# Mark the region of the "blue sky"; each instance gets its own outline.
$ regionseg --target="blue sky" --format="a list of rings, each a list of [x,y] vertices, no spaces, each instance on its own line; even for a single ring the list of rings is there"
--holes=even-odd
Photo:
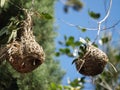
[[[105,15],[105,9],[103,0],[82,0],[84,4],[84,8],[79,12],[73,11],[75,10],[70,9],[68,14],[64,13],[63,8],[64,5],[60,2],[58,1],[55,6],[55,16],[56,20],[55,25],[56,26],[59,28],[56,30],[58,33],[58,35],[56,39],[55,38],[56,44],[56,50],[57,50],[62,47],[62,46],[58,44],[58,41],[64,40],[64,35],[70,36],[74,36],[76,40],[79,40],[79,37],[83,37],[83,38],[87,36],[91,38],[91,40],[94,40],[96,36],[97,31],[88,31],[84,33],[77,29],[78,28],[72,27],[59,20],[60,19],[62,19],[70,23],[77,25],[84,26],[84,27],[97,28],[97,26],[96,21],[90,18],[88,14],[88,9],[92,10],[92,11],[100,13],[101,15],[100,19],[98,19],[98,21],[102,19]],[[80,75],[76,70],[75,65],[72,65],[71,63],[73,59],[74,58],[70,58],[64,55],[58,58],[60,62],[61,67],[66,71],[66,74],[64,78],[63,79],[62,83],[65,85],[67,85],[67,78],[71,78],[69,79],[72,80],[76,78],[81,77],[81,73]],[[113,0],[112,8],[109,16],[107,20],[106,26],[111,26],[115,23],[120,19],[120,10],[119,12],[120,6],[120,0]],[[118,36],[119,36],[118,32],[120,28],[120,24],[115,27],[115,29],[118,31],[112,31],[113,39],[113,40],[117,40],[119,39]],[[90,82],[88,82],[85,90],[90,90],[91,85],[90,84],[89,86]],[[101,25],[103,26],[106,24],[104,23]],[[102,32],[101,31],[100,36],[102,36]],[[109,3],[109,0],[108,1]],[[107,5],[108,7],[108,4]]]

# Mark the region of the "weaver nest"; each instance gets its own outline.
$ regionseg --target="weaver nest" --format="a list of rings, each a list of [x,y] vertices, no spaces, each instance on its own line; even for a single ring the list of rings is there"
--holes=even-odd
[[[87,45],[85,44],[79,47],[83,50],[81,54],[81,52],[78,52],[81,56],[77,58],[72,62],[74,63],[75,61],[76,68],[79,72],[80,73],[87,76],[94,76],[99,74],[103,72],[104,68],[108,61],[108,57],[107,56],[103,51],[96,47],[92,45]]]
[[[21,73],[25,73],[33,71],[35,69],[44,62],[45,58],[45,56],[42,46],[41,46],[36,42],[35,37],[33,34],[32,25],[32,20],[31,16],[32,14],[26,10],[25,9],[26,19],[22,21],[24,22],[21,22],[20,27],[22,27],[21,30],[18,31],[17,34],[16,38],[9,43],[8,43],[6,47],[7,49],[6,58],[15,70],[16,70]]]

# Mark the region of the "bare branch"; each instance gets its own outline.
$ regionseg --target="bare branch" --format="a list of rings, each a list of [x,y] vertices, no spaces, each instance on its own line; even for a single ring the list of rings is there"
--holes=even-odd
[[[103,19],[98,22],[99,23],[103,23],[108,17],[109,16],[112,5],[112,0],[110,0],[109,7],[106,15]]]
[[[120,18],[116,23],[109,27],[102,29],[100,30],[107,30],[113,28],[119,24],[120,22]]]
[[[94,42],[98,39],[101,29],[101,24],[107,19],[110,14],[110,12],[112,5],[112,0],[110,0],[110,2],[108,10],[106,15],[103,19],[98,22],[98,30],[97,35],[93,43],[96,43]]]
[[[99,29],[97,28],[91,28],[78,25],[73,24],[66,21],[62,19],[57,19],[68,25],[72,27],[74,27],[78,29],[79,30],[84,28],[85,29],[89,31],[97,31]],[[101,29],[101,31],[106,30],[108,30],[115,27],[120,23],[120,18],[118,21],[111,26],[104,28]]]
[[[91,28],[85,27],[78,25],[73,24],[66,21],[62,19],[57,19],[59,20],[72,27],[76,27],[78,29],[83,29],[83,28],[87,30],[97,30],[97,28]]]

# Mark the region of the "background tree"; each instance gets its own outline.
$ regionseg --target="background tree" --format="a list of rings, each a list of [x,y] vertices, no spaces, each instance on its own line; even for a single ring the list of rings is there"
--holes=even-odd
[[[46,58],[45,63],[32,72],[31,73],[21,74],[14,70],[8,62],[4,61],[1,63],[0,68],[0,86],[1,90],[10,90],[8,89],[15,90],[34,90],[32,89],[39,90],[47,90],[50,85],[51,82],[60,83],[62,78],[64,74],[64,72],[60,67],[59,62],[54,60],[54,52],[55,48],[54,43],[54,39],[56,35],[56,34],[53,28],[54,19],[50,19],[50,20],[48,19],[53,17],[51,16],[54,16],[54,9],[53,9],[55,1],[54,0],[50,1],[44,0],[38,0],[33,2],[34,3],[32,7],[32,2],[33,1],[25,0],[13,0],[9,1],[6,1],[2,8],[0,8],[0,43],[1,47],[6,43],[11,33],[2,33],[2,29],[11,23],[16,21],[17,19],[15,18],[22,19],[23,19],[24,15],[22,12],[23,7],[24,8],[28,8],[28,10],[33,9],[37,14],[37,16],[34,16],[33,19],[33,25],[34,33],[36,37],[36,39],[43,47],[46,54]],[[11,19],[11,18],[14,18],[12,22]],[[16,25],[12,26],[15,27],[16,27]],[[6,31],[8,30],[3,30]],[[2,1],[4,0],[0,0]]]

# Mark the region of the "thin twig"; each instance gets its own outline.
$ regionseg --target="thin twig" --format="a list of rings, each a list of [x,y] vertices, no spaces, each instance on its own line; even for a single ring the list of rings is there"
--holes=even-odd
[[[29,10],[33,10],[34,8],[35,0],[32,0],[32,1],[31,9]]]
[[[110,62],[108,62],[117,74],[117,72],[118,72],[114,65]]]
[[[97,28],[91,28],[85,27],[78,25],[73,24],[66,21],[62,19],[57,19],[68,25],[72,27],[76,27],[77,29],[81,29],[92,30],[90,31],[94,30],[97,30]]]
[[[85,29],[89,31],[97,31],[99,29],[97,28],[91,28],[78,25],[76,25],[72,23],[66,21],[62,19],[57,19],[68,25],[72,27],[74,27],[78,29],[78,30],[81,29]],[[116,26],[120,23],[120,18],[116,23],[111,26],[105,28],[101,28],[101,31],[106,30],[108,30],[115,27]]]
[[[111,9],[112,5],[112,0],[110,0],[109,7],[106,15],[103,19],[98,22],[98,30],[97,35],[93,43],[96,43],[94,42],[98,39],[101,29],[101,24],[107,19],[110,14]]]
[[[119,24],[120,22],[120,18],[116,23],[109,27],[102,29],[100,30],[107,30],[113,28]]]
[[[97,82],[96,83],[104,88],[106,88],[108,90],[113,90],[111,86],[103,79],[102,78],[100,75],[99,78],[103,81],[101,83]]]

